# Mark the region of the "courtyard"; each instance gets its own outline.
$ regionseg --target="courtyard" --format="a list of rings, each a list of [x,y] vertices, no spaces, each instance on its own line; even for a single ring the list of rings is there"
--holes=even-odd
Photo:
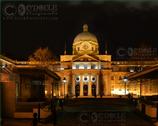
[[[135,109],[135,105],[125,98],[97,98],[99,99],[92,98],[88,98],[80,99],[82,98],[79,98],[75,99],[69,100],[64,104],[63,109],[57,106],[58,112],[57,110],[56,119],[56,126],[117,126],[154,126],[152,120],[145,116],[140,112],[139,112]],[[3,126],[31,126],[32,124],[32,120],[30,119],[8,119],[5,121],[4,119],[4,123]],[[49,121],[44,121],[47,119],[43,119],[38,124],[38,126],[53,126],[53,119],[49,119]]]

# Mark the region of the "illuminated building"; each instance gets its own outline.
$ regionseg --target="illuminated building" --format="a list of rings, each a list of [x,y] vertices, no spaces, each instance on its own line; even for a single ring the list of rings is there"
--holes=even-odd
[[[67,82],[60,85],[60,96],[68,95],[69,96],[89,97],[94,96],[99,96],[104,95],[102,96],[119,95],[124,95],[130,93],[134,94],[135,95],[139,95],[140,93],[140,87],[138,83],[139,82],[130,82],[134,84],[130,84],[128,80],[125,83],[123,78],[132,73],[136,73],[141,71],[147,67],[152,66],[158,63],[158,60],[143,60],[139,59],[135,60],[112,61],[111,55],[107,53],[107,49],[105,49],[105,54],[101,55],[100,53],[99,55],[99,43],[96,36],[88,31],[88,25],[86,24],[84,25],[83,26],[83,32],[79,33],[74,39],[72,47],[73,48],[72,55],[66,55],[66,51],[63,53],[65,54],[60,56],[60,68],[61,69],[56,72],[62,79],[66,78]],[[145,87],[146,90],[149,86],[149,84],[148,83]]]
[[[66,92],[65,90],[66,95],[73,96],[94,96],[107,95],[111,95],[111,85],[110,81],[111,69],[111,55],[107,55],[107,54],[103,55],[99,55],[99,44],[97,39],[96,36],[88,31],[88,25],[84,25],[83,28],[83,32],[77,35],[74,40],[73,45],[73,50],[72,55],[61,55],[60,58],[61,66],[61,70],[62,71],[58,72],[60,77],[65,77],[68,83],[61,85],[61,91],[63,96],[63,91],[65,85],[66,87]]]
[[[0,74],[0,84],[1,98],[2,116],[4,117],[25,118],[32,118],[32,113],[34,109],[34,108],[38,108],[38,105],[47,102],[49,102],[56,93],[57,87],[60,81],[60,77],[52,71],[42,66],[39,66],[39,64],[34,64],[32,63],[15,61],[1,55],[0,60],[1,69]],[[45,117],[48,113],[47,114],[46,112],[41,114],[41,117]]]
[[[72,55],[67,55],[65,50],[63,55],[60,56],[60,61],[53,62],[48,65],[43,67],[39,62],[25,61],[16,61],[3,56],[0,57],[0,79],[2,92],[3,96],[4,110],[6,110],[6,114],[12,117],[26,117],[25,112],[18,116],[16,114],[18,110],[21,105],[29,106],[31,102],[38,103],[39,99],[44,102],[51,99],[53,95],[62,98],[69,96],[70,98],[81,97],[79,98],[90,97],[97,97],[119,95],[124,95],[130,93],[137,96],[153,95],[157,95],[158,90],[157,81],[158,83],[157,77],[153,78],[148,75],[142,78],[136,77],[140,74],[146,74],[146,68],[149,73],[156,65],[156,70],[153,71],[157,71],[158,60],[143,60],[139,59],[135,60],[130,60],[112,61],[112,55],[107,54],[107,49],[105,49],[105,54],[99,54],[99,42],[97,38],[94,34],[90,33],[88,29],[88,25],[84,24],[83,27],[83,32],[79,33],[74,39],[72,47]],[[158,74],[152,71],[152,76],[157,75]],[[44,86],[39,86],[36,86],[44,83]],[[41,92],[39,96],[38,88]],[[32,112],[30,115],[32,116]],[[7,91],[10,90],[10,92]]]
[[[99,54],[99,43],[100,43],[95,35],[89,32],[87,23],[83,27],[83,32],[79,33],[74,39],[72,47],[72,55],[67,55],[65,50],[63,55],[60,56],[60,61],[53,62],[46,68],[49,70],[56,73],[61,79],[60,83],[54,89],[53,95],[61,97],[67,96],[72,97],[94,97],[120,95],[124,95],[130,93],[136,95],[140,95],[140,87],[138,81],[134,82],[135,81],[129,82],[131,81],[124,82],[124,77],[128,76],[132,73],[137,73],[145,69],[154,65],[158,64],[158,59],[152,60],[143,60],[139,59],[135,60],[125,60],[117,61],[119,60],[113,61],[111,56],[113,55],[107,54],[107,47],[105,50],[105,54]],[[34,63],[29,61],[15,61],[5,57],[1,57],[1,68],[4,69],[4,67],[7,63],[7,67],[5,69],[10,66],[13,73],[12,68],[16,68],[20,65],[26,68],[26,66],[33,66],[31,65],[39,66],[38,62]],[[144,89],[148,89],[150,84],[146,84],[146,88],[145,86]],[[50,95],[49,92],[44,90],[46,94]],[[149,95],[154,93],[148,93]],[[149,90],[152,92],[152,89]],[[146,95],[145,93],[142,95]]]

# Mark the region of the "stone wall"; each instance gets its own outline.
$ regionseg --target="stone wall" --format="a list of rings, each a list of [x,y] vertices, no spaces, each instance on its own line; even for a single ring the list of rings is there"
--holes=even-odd
[[[9,81],[7,82],[2,82],[2,86],[3,84],[2,89],[2,106],[3,112],[2,110],[3,117],[13,117],[13,115],[15,111],[16,96],[16,86],[14,82]]]

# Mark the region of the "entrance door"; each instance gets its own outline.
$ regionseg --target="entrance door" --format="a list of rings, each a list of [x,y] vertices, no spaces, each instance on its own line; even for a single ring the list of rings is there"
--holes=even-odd
[[[96,85],[94,83],[92,86],[92,96],[96,96]]]
[[[43,101],[45,97],[45,90],[44,92],[45,87],[44,86],[43,81],[39,80],[33,80],[31,86],[31,99],[29,100],[34,101]]]
[[[76,97],[78,97],[80,93],[80,87],[81,86],[77,85],[75,87],[75,93]]]
[[[88,96],[88,85],[84,85],[83,88],[83,90],[84,96]]]

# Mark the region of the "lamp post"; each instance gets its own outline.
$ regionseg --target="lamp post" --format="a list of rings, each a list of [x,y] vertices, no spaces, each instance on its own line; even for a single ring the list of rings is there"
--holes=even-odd
[[[66,79],[65,76],[63,80],[64,86],[64,100],[65,98],[65,89]]]
[[[128,79],[126,76],[123,78],[123,80],[125,83],[125,96],[126,94],[126,86]]]
[[[4,64],[0,64],[0,70],[3,71],[1,70],[6,69],[6,65]]]

